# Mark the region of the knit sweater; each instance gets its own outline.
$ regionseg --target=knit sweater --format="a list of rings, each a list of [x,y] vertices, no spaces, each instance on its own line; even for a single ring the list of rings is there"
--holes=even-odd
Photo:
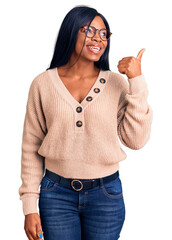
[[[118,138],[124,146],[136,150],[142,148],[146,143],[150,137],[152,118],[152,110],[150,106],[147,102],[148,92],[147,84],[143,74],[134,78],[126,80],[123,76],[110,70],[106,71],[101,70],[97,79],[90,90],[81,103],[74,98],[63,83],[58,74],[57,67],[43,72],[36,76],[32,81],[29,90],[23,129],[21,163],[21,174],[22,184],[19,189],[19,196],[22,203],[24,216],[30,213],[38,213],[37,202],[40,192],[40,184],[46,168],[66,178],[78,178],[85,179],[105,177],[116,172],[119,168],[119,162],[125,159],[127,155],[121,147]]]

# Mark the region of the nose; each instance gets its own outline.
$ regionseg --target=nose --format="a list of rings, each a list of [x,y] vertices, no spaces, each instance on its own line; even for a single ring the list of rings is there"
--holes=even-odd
[[[92,40],[94,40],[98,41],[98,39],[100,43],[102,40],[101,40],[99,31],[96,31],[96,33],[94,37],[92,37]]]

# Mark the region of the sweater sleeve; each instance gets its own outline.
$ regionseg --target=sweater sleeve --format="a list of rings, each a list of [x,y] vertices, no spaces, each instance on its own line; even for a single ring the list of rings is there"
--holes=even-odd
[[[46,128],[45,119],[41,106],[41,99],[38,85],[39,79],[38,75],[32,82],[30,86],[28,97],[24,122],[22,142],[21,166],[21,174],[20,176],[22,180],[22,184],[18,190],[20,197],[19,197],[22,202],[24,216],[30,213],[37,213],[37,200],[39,197],[39,186],[43,175],[44,169],[43,170],[44,164],[44,157],[38,154],[38,150],[45,136],[46,132]]]
[[[128,78],[129,85],[126,81],[121,75],[121,77],[123,88],[120,97],[118,105],[117,120],[117,130],[119,138],[122,143],[129,148],[137,150],[143,147],[146,143],[150,137],[151,127],[153,115],[152,109],[148,103],[147,104],[148,90],[147,85],[145,81],[144,75],[143,74],[133,78]]]

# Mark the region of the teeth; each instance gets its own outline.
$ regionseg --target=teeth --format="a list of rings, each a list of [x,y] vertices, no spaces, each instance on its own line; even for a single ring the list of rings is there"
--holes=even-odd
[[[88,46],[88,48],[98,50],[99,52],[100,48],[98,47]]]

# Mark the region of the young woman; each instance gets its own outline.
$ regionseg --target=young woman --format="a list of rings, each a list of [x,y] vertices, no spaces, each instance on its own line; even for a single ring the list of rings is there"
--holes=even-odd
[[[118,73],[113,72],[109,69],[110,27],[104,16],[95,9],[85,6],[78,6],[69,11],[63,21],[57,39],[53,57],[49,68],[35,77],[30,86],[23,132],[21,171],[22,184],[19,189],[20,198],[23,204],[23,212],[25,216],[25,229],[27,237],[31,240],[40,239],[43,235],[45,240],[62,240],[66,239],[75,240],[118,240],[125,218],[125,207],[121,180],[119,176],[119,162],[125,159],[126,155],[120,146],[117,136],[124,145],[132,149],[140,149],[145,145],[150,136],[152,117],[152,110],[147,101],[148,91],[144,76],[141,71],[141,59],[144,49],[140,51],[137,57],[127,57],[119,61],[118,68],[120,73],[128,75],[128,82]],[[37,207],[37,200],[39,200],[39,215]]]

